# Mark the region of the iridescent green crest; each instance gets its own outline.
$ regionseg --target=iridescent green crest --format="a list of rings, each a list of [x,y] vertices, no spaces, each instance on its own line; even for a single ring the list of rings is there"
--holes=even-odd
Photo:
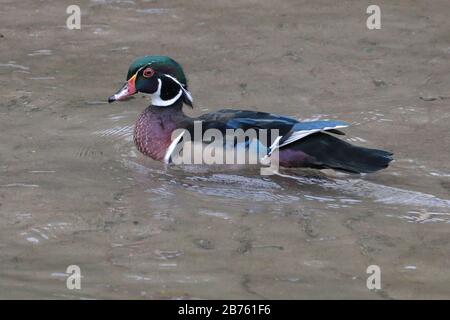
[[[141,67],[145,66],[149,66],[156,71],[163,73],[168,74],[174,77],[187,88],[187,80],[184,73],[182,68],[179,63],[169,57],[165,56],[145,56],[137,58],[133,61],[129,68],[127,75],[127,80],[131,78]]]

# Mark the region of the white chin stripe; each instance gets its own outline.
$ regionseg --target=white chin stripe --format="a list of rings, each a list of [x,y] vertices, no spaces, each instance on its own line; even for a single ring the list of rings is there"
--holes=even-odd
[[[183,91],[186,96],[191,103],[191,104],[193,103],[193,99],[189,91],[185,89],[183,85],[174,77],[170,75],[166,74],[163,74],[167,77],[171,79],[177,83]]]
[[[181,96],[183,92],[181,89],[175,97],[169,100],[163,100],[160,95],[161,93],[162,82],[159,78],[158,81],[158,88],[156,92],[152,94],[151,93],[152,105],[157,106],[169,106],[175,103]]]

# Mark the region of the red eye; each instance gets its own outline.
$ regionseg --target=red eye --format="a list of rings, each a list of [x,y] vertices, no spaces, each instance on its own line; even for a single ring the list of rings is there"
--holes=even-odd
[[[143,75],[145,78],[149,78],[152,77],[155,73],[155,71],[151,68],[147,68],[143,71]]]

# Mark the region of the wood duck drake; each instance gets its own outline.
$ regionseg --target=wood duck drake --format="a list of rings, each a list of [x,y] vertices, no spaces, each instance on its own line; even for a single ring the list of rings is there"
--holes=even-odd
[[[295,119],[270,113],[227,109],[201,115],[200,117],[192,118],[184,114],[182,108],[184,103],[192,108],[192,97],[188,89],[186,77],[179,63],[166,56],[145,56],[136,59],[130,66],[127,75],[127,81],[116,94],[109,97],[108,102],[121,101],[139,92],[149,94],[151,98],[151,105],[144,110],[137,119],[134,130],[134,143],[140,152],[156,160],[167,161],[174,147],[179,141],[173,141],[172,133],[178,129],[185,129],[193,134],[194,128],[194,123],[201,121],[203,134],[207,129],[216,129],[225,134],[231,129],[255,129],[278,130],[278,136],[269,138],[268,142],[276,140],[274,144],[260,143],[265,150],[267,156],[273,152],[274,148],[278,149],[279,165],[283,167],[305,167],[321,169],[329,168],[350,173],[367,173],[374,172],[387,167],[392,160],[392,152],[356,146],[339,139],[335,135],[344,135],[339,129],[349,126],[343,121],[315,121],[301,122]]]

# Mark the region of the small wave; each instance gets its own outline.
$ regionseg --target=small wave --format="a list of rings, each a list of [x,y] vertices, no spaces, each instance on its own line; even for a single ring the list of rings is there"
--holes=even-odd
[[[327,189],[371,199],[375,202],[392,205],[405,205],[418,207],[443,208],[450,208],[450,200],[439,198],[433,195],[420,192],[402,189],[378,184],[360,179],[343,179],[327,180],[309,179],[283,174],[276,174],[283,177],[293,179],[303,184],[316,184]]]
[[[102,137],[109,137],[128,138],[133,136],[134,126],[132,125],[128,125],[126,126],[116,126],[112,128],[96,131],[92,134],[99,135]]]

